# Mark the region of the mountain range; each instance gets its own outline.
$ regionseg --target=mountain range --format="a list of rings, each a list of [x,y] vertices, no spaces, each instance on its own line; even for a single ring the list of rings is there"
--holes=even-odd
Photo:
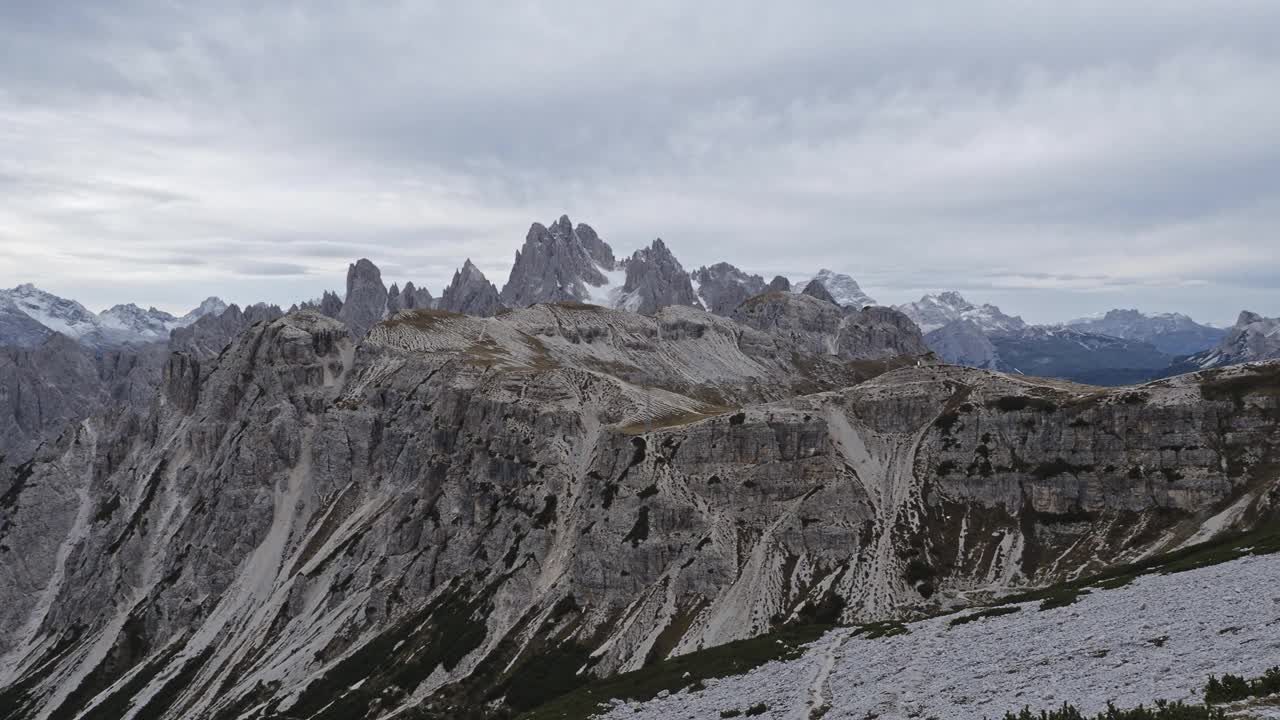
[[[896,308],[875,305],[851,278],[826,270],[800,282],[763,278],[722,262],[687,272],[661,239],[621,259],[593,228],[564,219],[531,227],[501,290],[466,260],[438,298],[414,284],[388,286],[368,258],[350,264],[344,289],[290,307],[205,304],[185,318],[124,306],[99,314],[26,285],[5,293],[5,340],[0,369],[0,720],[140,718],[218,720],[579,717],[606,711],[670,716],[655,685],[656,706],[618,706],[635,688],[593,692],[599,682],[675,676],[675,689],[707,693],[703,709],[723,715],[738,698],[709,690],[707,667],[747,668],[734,658],[787,656],[800,665],[771,665],[764,685],[727,684],[782,699],[793,669],[815,667],[812,695],[748,713],[813,717],[824,702],[864,711],[865,701],[825,691],[821,673],[857,676],[837,654],[853,634],[916,633],[940,649],[946,615],[1013,592],[1032,593],[1176,552],[1250,532],[1252,552],[1280,518],[1277,322],[1247,313],[1215,346],[1185,360],[1196,372],[1107,389],[1084,383],[1165,370],[1169,357],[1155,342],[1188,342],[1188,325],[1175,317],[1111,316],[1113,337],[1079,325],[1037,326],[947,292]],[[783,638],[824,639],[807,652]]]

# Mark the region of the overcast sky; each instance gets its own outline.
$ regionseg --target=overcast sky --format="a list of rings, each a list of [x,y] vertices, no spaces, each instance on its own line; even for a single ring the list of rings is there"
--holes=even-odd
[[[0,287],[29,281],[98,309],[123,301],[184,311],[210,293],[241,303],[265,300],[284,305],[343,285],[347,262],[365,255],[380,265],[388,282],[412,280],[437,294],[464,258],[470,256],[501,288],[530,223],[565,214],[592,225],[622,255],[661,236],[689,269],[724,259],[761,274],[806,275],[823,266],[850,273],[881,303],[901,303],[933,290],[954,289],[1035,321],[1053,321],[1115,307],[1184,311],[1209,322],[1230,323],[1242,307],[1280,316],[1280,2],[1272,0],[880,3],[726,0],[619,2],[31,2],[0,3]]]

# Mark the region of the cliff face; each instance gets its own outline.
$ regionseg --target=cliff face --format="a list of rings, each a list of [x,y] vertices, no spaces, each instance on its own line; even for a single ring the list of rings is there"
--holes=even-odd
[[[140,717],[385,717],[402,707],[428,717],[457,717],[458,705],[520,708],[549,670],[613,672],[661,657],[752,635],[835,596],[844,600],[843,619],[882,617],[951,604],[959,593],[1036,582],[1184,541],[1197,533],[1273,518],[1280,368],[1265,365],[1111,391],[947,367],[906,367],[869,380],[841,358],[688,307],[665,308],[652,318],[582,306],[543,305],[490,318],[407,312],[376,326],[358,348],[342,324],[308,312],[257,325],[203,366],[172,360],[152,411],[125,423],[88,422],[0,483],[0,648],[0,704],[13,717],[123,717],[130,704]]]

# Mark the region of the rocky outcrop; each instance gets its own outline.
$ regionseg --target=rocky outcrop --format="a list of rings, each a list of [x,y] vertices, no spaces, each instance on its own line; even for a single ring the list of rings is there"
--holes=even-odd
[[[703,266],[691,274],[691,279],[695,287],[695,294],[705,309],[718,315],[729,316],[743,301],[766,291],[766,285],[760,276],[747,273],[728,263],[721,262],[711,266]]]
[[[834,355],[846,360],[882,359],[901,356],[922,357],[930,354],[919,330],[909,318],[894,309],[873,306],[862,310],[853,310],[807,294],[767,293],[748,300],[734,312],[733,318],[747,326],[766,332],[777,334],[801,344],[809,353]]]
[[[503,307],[498,290],[468,258],[464,263],[463,267],[456,271],[450,284],[444,291],[437,305],[438,309],[450,312],[485,317],[497,314]]]
[[[699,304],[694,292],[690,276],[683,268],[661,239],[656,239],[649,247],[636,251],[626,262],[626,281],[622,289],[622,301],[616,306],[643,314],[652,314],[661,308],[676,305],[695,306]]]
[[[807,283],[802,293],[803,295],[817,299],[835,305],[839,304],[821,281],[817,280],[813,280]]]
[[[792,292],[792,285],[789,279],[780,275],[776,275],[770,282],[764,291],[769,293],[778,292]]]
[[[1182,357],[1213,348],[1225,337],[1227,331],[1197,323],[1188,316],[1180,313],[1145,314],[1135,309],[1113,309],[1100,316],[1078,319],[1067,322],[1067,326],[1081,331],[1149,343],[1161,352],[1171,356]]]
[[[611,261],[606,268],[600,261],[612,259],[612,251],[589,226],[580,225],[576,231],[567,216],[563,216],[549,227],[536,223],[531,226],[523,246],[516,254],[508,282],[501,291],[501,302],[509,307],[522,307],[545,302],[587,302],[593,299],[593,289],[610,285],[604,271],[614,269]]]
[[[372,326],[386,317],[388,308],[388,291],[381,278],[380,270],[371,261],[362,258],[349,266],[346,283],[346,292],[338,318],[357,339],[363,337]]]
[[[132,427],[93,421],[0,485],[0,543],[25,553],[0,553],[0,689],[12,714],[69,717],[127,707],[153,718],[279,717],[340,718],[489,715],[529,708],[549,674],[568,688],[588,675],[637,668],[653,660],[754,635],[822,604],[847,621],[941,611],[972,595],[1046,582],[1178,544],[1199,534],[1275,521],[1278,367],[1270,365],[1105,392],[946,366],[906,367],[857,384],[854,363],[692,308],[667,307],[652,318],[584,306],[543,305],[486,319],[433,312],[402,313],[373,329],[358,348],[342,325],[308,312],[254,327],[202,370],[194,402],[161,403]],[[887,324],[901,313],[877,307],[874,320]],[[788,296],[805,307],[833,307],[809,297]],[[794,397],[800,377],[817,393]]]
[[[815,281],[821,283],[838,304],[848,308],[859,309],[878,304],[863,291],[856,281],[847,274],[837,273],[829,269],[823,268],[810,279],[797,283],[794,288],[794,292],[803,293],[810,283]]]

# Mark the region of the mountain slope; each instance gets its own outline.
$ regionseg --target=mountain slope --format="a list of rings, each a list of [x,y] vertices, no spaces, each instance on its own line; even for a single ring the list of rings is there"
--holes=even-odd
[[[541,305],[485,319],[421,310],[378,324],[358,347],[340,323],[309,312],[254,326],[204,367],[173,355],[153,407],[134,418],[87,422],[8,477],[0,510],[0,544],[27,549],[22,560],[0,552],[0,690],[10,717],[120,716],[128,706],[144,717],[389,717],[401,710],[430,718],[491,715],[491,702],[518,709],[535,700],[516,689],[573,681],[575,667],[602,674],[760,633],[811,605],[838,596],[847,621],[950,606],[968,593],[1042,582],[1182,541],[1222,509],[1239,508],[1219,529],[1269,520],[1277,421],[1273,365],[1108,392],[949,367],[907,367],[859,384],[859,366],[807,349],[808,339],[762,332],[692,308],[667,307],[654,318],[584,306]]]

